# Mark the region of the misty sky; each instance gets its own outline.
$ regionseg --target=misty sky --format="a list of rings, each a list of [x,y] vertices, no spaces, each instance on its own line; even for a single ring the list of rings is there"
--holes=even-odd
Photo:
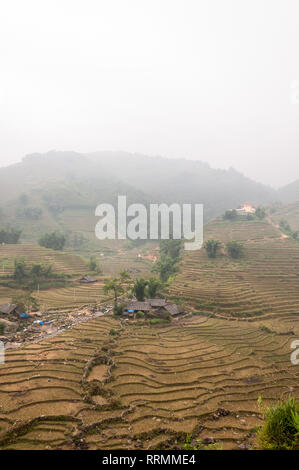
[[[299,0],[53,0],[2,0],[0,11],[0,165],[6,165],[19,160],[27,153],[47,151],[51,149],[85,152],[100,150],[119,150],[171,157],[183,157],[207,161],[214,167],[234,167],[252,178],[277,186],[299,179],[299,92],[296,101],[292,85],[299,86]]]

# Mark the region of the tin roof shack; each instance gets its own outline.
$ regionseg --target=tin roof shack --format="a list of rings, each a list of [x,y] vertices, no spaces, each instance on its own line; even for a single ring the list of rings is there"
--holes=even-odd
[[[93,283],[97,282],[97,279],[91,276],[87,275],[85,276],[84,276],[78,280],[81,283]]]
[[[126,307],[124,310],[124,312],[125,314],[130,313],[135,313],[138,311],[140,311],[144,313],[150,312],[152,307],[148,301],[131,301]]]
[[[153,309],[163,307],[166,305],[166,299],[162,299],[158,298],[160,299],[148,299],[148,301]]]
[[[137,312],[141,312],[147,315],[148,318],[160,318],[169,319],[183,313],[182,309],[176,304],[167,304],[166,299],[148,299],[145,301],[131,301],[126,307],[122,314],[130,318],[134,318]]]
[[[3,314],[8,315],[14,313],[16,313],[16,309],[17,305],[12,303],[5,303],[1,305],[0,306],[0,314]]]
[[[168,304],[164,307],[171,316],[176,316],[184,312],[182,310],[177,304]]]

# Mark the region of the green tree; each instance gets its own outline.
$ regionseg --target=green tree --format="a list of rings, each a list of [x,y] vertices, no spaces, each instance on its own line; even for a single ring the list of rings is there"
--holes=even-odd
[[[44,247],[46,248],[50,248],[56,250],[61,250],[63,249],[66,242],[66,239],[64,235],[57,232],[53,232],[51,233],[47,233],[41,236],[38,241],[39,245]]]
[[[15,259],[14,262],[14,268],[13,277],[20,285],[27,277],[27,273],[26,268],[25,261],[22,257],[22,259]]]
[[[146,296],[149,298],[154,298],[161,289],[163,285],[161,281],[160,281],[155,277],[151,277],[148,281],[146,289]]]
[[[9,229],[1,229],[0,232],[0,243],[15,244],[17,244],[18,243],[22,232],[20,230],[13,228]]]
[[[99,264],[95,257],[96,256],[91,256],[88,261],[87,266],[90,270],[91,271],[98,273],[102,272]]]
[[[224,215],[223,218],[226,220],[232,220],[237,218],[237,212],[234,208],[233,210],[227,210]]]
[[[266,216],[266,212],[265,208],[261,207],[258,207],[255,212],[256,217],[258,217],[260,219],[264,219]]]
[[[114,313],[117,313],[118,305],[118,297],[124,293],[124,288],[123,288],[121,280],[118,278],[114,278],[112,279],[105,279],[104,284],[104,293],[108,295],[111,291],[113,292],[114,300]]]
[[[228,253],[230,257],[236,259],[241,258],[244,254],[245,249],[243,244],[241,242],[235,241],[231,241],[226,244],[226,248]]]
[[[299,231],[294,231],[296,232],[292,232],[292,237],[294,240],[298,240],[299,238]]]
[[[17,309],[20,313],[33,310],[37,310],[39,306],[37,299],[33,296],[31,291],[24,291],[22,292],[17,294],[11,299],[11,303],[12,303],[16,304],[17,308]]]
[[[204,249],[205,249],[209,258],[216,258],[217,254],[217,251],[222,247],[222,243],[218,240],[212,239],[208,240],[207,240],[204,245]]]
[[[168,256],[174,260],[177,261],[179,260],[180,253],[182,246],[182,241],[180,240],[173,239],[170,239],[166,240],[161,240],[160,243],[160,252],[161,256],[166,255],[164,256]]]
[[[29,272],[29,276],[33,281],[34,282],[38,282],[43,279],[47,279],[51,277],[53,274],[51,265],[45,265],[41,263],[34,263],[31,267]]]
[[[134,284],[132,288],[132,293],[137,297],[135,298],[139,301],[143,301],[145,297],[145,290],[148,283],[149,282],[142,278],[138,278],[140,279],[136,279]]]
[[[163,255],[154,265],[152,271],[158,273],[159,273],[160,279],[163,282],[167,282],[167,281],[171,275],[172,275],[177,271],[176,264],[173,259],[169,256],[168,256]]]
[[[123,285],[129,284],[131,281],[131,277],[128,271],[129,270],[122,270],[122,272],[121,270],[119,274],[120,276],[120,280]]]

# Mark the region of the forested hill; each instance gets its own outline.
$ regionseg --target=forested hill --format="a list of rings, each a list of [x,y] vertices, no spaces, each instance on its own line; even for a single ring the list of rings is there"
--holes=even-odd
[[[94,228],[94,209],[100,202],[114,202],[119,194],[126,194],[129,202],[203,203],[205,207],[205,221],[210,220],[221,214],[227,209],[235,207],[246,201],[259,205],[279,201],[282,193],[247,178],[233,169],[225,170],[213,169],[206,163],[181,159],[171,159],[118,152],[98,152],[90,154],[81,154],[74,152],[64,152],[52,151],[45,154],[32,154],[27,156],[19,163],[0,169],[0,226],[12,225],[23,229],[24,224],[30,224],[30,231],[42,232],[46,230],[85,231]],[[296,199],[296,190],[286,192]]]

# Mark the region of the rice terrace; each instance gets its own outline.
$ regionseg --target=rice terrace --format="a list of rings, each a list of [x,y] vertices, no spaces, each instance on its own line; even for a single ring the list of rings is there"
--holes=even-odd
[[[180,251],[174,269],[163,283],[163,270],[158,276],[166,252],[171,254],[171,242],[156,243],[105,245],[97,252],[90,248],[57,250],[31,243],[3,244],[0,248],[1,283],[0,288],[0,305],[11,305],[15,295],[22,295],[24,287],[14,285],[15,261],[22,258],[24,270],[29,274],[37,262],[52,266],[48,278],[39,277],[39,290],[35,286],[31,293],[39,307],[27,308],[28,318],[18,318],[19,310],[0,317],[3,322],[1,339],[6,343],[5,364],[0,367],[0,449],[66,449],[181,449],[199,444],[210,449],[254,449],[260,446],[259,437],[268,407],[290,397],[299,398],[299,367],[290,361],[292,341],[299,339],[299,242],[275,220],[274,214],[291,214],[292,226],[296,212],[280,206],[267,208],[261,217],[237,216],[231,211],[208,222],[204,229],[205,240],[219,240],[214,257],[205,247],[196,252]],[[227,251],[232,240],[243,251],[241,256],[229,256]],[[157,290],[152,301],[145,292],[154,286]],[[90,252],[95,254],[96,264],[91,264]]]

